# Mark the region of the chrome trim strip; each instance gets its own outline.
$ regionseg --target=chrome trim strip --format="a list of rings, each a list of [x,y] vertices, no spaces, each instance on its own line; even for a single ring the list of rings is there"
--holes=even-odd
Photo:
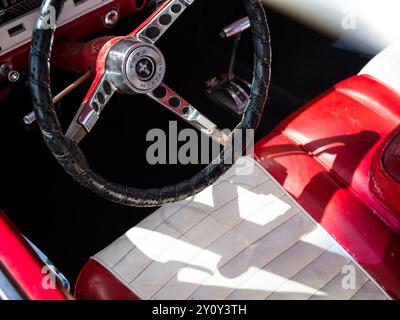
[[[0,267],[0,300],[23,300],[23,298],[21,295]]]

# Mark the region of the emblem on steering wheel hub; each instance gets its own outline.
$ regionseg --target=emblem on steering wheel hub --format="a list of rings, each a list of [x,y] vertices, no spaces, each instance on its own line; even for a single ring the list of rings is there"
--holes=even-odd
[[[165,74],[165,61],[163,56],[159,49],[153,45],[141,43],[138,47],[133,49],[128,56],[126,62],[126,78],[134,91],[145,92],[151,91],[159,86]]]
[[[160,85],[164,77],[166,68],[165,60],[160,50],[154,45],[137,41],[133,39],[124,39],[116,44],[110,51],[107,61],[107,69],[114,85],[121,91],[127,93],[131,92],[140,93],[147,93],[152,91]]]
[[[140,79],[145,81],[150,79],[153,75],[155,70],[154,63],[151,58],[145,57],[141,59],[140,59],[136,65],[136,72],[138,76]]]

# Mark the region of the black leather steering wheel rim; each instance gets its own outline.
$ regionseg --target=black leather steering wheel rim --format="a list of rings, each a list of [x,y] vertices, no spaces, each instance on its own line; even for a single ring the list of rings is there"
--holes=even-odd
[[[232,150],[225,150],[210,164],[203,170],[191,178],[177,184],[160,188],[142,189],[125,186],[109,181],[91,169],[85,156],[77,143],[65,136],[54,108],[50,86],[50,60],[55,28],[49,28],[46,21],[50,6],[54,8],[57,19],[62,9],[64,0],[45,0],[42,5],[33,31],[29,61],[29,76],[32,100],[35,113],[44,141],[64,170],[83,186],[101,197],[120,204],[139,207],[155,207],[185,199],[198,193],[212,184],[232,166],[225,161],[225,155]],[[241,0],[246,8],[251,24],[255,50],[254,59],[253,81],[251,90],[250,101],[246,108],[242,119],[236,129],[240,130],[251,129],[257,129],[264,109],[269,90],[271,70],[271,46],[270,35],[265,12],[260,0]]]

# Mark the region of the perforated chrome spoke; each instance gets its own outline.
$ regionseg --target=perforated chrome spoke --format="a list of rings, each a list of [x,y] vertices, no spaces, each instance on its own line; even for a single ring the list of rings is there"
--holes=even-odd
[[[129,35],[136,37],[140,40],[150,43],[154,44],[168,29],[179,17],[195,0],[168,0],[159,8],[140,26],[132,33]]]
[[[110,82],[107,74],[104,74],[96,79],[95,79],[84,100],[69,127],[67,131],[66,136],[79,143],[93,128],[99,119],[101,113],[117,89]]]
[[[195,128],[199,130],[204,134],[210,137],[219,143],[223,145],[228,141],[229,137],[220,130],[218,129],[217,125],[201,113],[189,103],[166,85],[163,82],[158,88],[147,94],[151,98],[175,114]]]

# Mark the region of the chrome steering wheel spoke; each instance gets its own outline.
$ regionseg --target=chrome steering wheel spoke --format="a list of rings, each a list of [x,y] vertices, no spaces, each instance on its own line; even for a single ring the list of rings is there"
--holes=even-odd
[[[100,117],[100,115],[116,91],[116,89],[110,80],[108,74],[106,73],[95,78],[88,92],[67,131],[66,136],[78,143],[89,133],[90,133]]]
[[[220,144],[224,145],[229,141],[229,136],[219,129],[216,124],[205,116],[189,103],[165,84],[161,82],[160,86],[151,92],[147,93],[149,97],[157,102],[194,127]]]
[[[195,0],[167,0],[164,4],[159,7],[148,19],[133,32],[128,36],[135,37],[144,42],[155,44],[169,28],[179,17]]]

